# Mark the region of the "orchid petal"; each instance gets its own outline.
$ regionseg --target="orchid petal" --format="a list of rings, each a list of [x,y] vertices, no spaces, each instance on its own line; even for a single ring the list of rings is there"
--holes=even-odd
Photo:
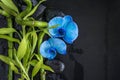
[[[69,15],[67,15],[63,17],[63,25],[64,25],[69,22],[73,21],[72,17]]]
[[[48,41],[44,41],[41,45],[40,48],[40,52],[43,57],[50,59],[54,59],[56,55],[56,50],[54,50],[54,49],[50,44]],[[51,50],[52,50],[52,51],[51,52]]]
[[[66,34],[65,35],[63,38],[66,42],[72,44],[70,43],[74,43],[73,42],[78,36],[78,27],[76,23],[74,22],[69,22],[65,27]]]
[[[50,38],[49,41],[51,45],[52,46],[56,49],[59,54],[66,54],[66,45],[63,40],[56,38]]]
[[[57,25],[59,26],[56,28],[49,29],[50,34],[54,37],[61,37],[61,35],[60,35],[58,30],[60,30],[58,29],[62,27],[63,19],[62,17],[54,17],[53,20],[52,18],[48,24],[49,24],[49,27]]]

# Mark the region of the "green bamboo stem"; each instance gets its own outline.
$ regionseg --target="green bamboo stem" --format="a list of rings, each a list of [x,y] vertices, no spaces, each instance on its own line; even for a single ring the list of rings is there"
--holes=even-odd
[[[33,21],[29,20],[28,22],[28,20],[24,20],[20,17],[18,17],[20,16],[16,17],[16,19],[15,19],[18,24],[23,25],[30,26],[31,27],[32,26],[42,28],[43,27],[47,27],[48,25],[48,23],[43,21],[36,21],[38,20]]]
[[[42,80],[46,80],[46,73],[44,69],[41,70],[40,79]]]
[[[21,80],[24,80],[25,79],[23,75],[21,75]],[[23,74],[24,74],[24,73],[23,72]]]
[[[9,41],[8,42],[8,49],[9,47],[8,51],[8,55],[12,60],[13,56],[12,54],[13,52],[13,43]],[[9,66],[8,79],[9,80],[13,80],[13,73],[10,66]],[[8,23],[8,27],[12,28],[12,19],[11,18],[7,18]],[[13,34],[11,33],[8,35],[11,37],[13,37]]]
[[[22,26],[22,30],[23,34],[22,32],[23,36],[21,37],[24,37],[26,33],[25,27],[27,26],[23,25]]]
[[[39,38],[38,41],[39,39],[38,44],[38,54],[40,54],[39,50],[40,52],[40,46],[43,40],[45,34],[46,33],[42,32],[39,34]]]
[[[43,32],[42,31],[39,35],[38,48],[38,54],[40,54],[39,50],[40,52],[40,46],[43,40],[45,33]],[[40,80],[46,80],[45,75],[46,77],[46,73],[44,69],[41,69],[40,72]]]

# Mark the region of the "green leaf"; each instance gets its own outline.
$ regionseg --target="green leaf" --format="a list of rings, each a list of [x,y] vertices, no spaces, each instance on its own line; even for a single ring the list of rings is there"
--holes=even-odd
[[[15,11],[11,9],[7,6],[1,2],[0,3],[0,7],[6,11],[8,13],[14,16],[16,16],[17,15]]]
[[[54,71],[51,67],[44,64],[43,64],[41,68],[49,71],[54,72]]]
[[[10,37],[11,36],[5,35],[0,35],[0,38],[5,39],[9,41],[20,43],[20,41],[18,39]]]
[[[0,60],[9,65],[10,65],[11,68],[14,72],[19,73],[17,68],[14,66],[18,64],[13,60],[10,58],[6,56],[0,55]]]
[[[0,60],[4,62],[5,63],[10,65],[10,63],[12,63],[16,65],[17,65],[15,61],[10,58],[6,56],[0,55]]]
[[[45,33],[51,37],[51,35],[48,30],[54,28],[58,27],[60,25],[56,24],[58,25],[54,25],[50,27],[48,27],[44,29],[43,28],[44,33]]]
[[[38,4],[27,14],[24,18],[24,20],[28,17],[34,14],[37,9],[42,2],[47,1],[45,0],[40,0]]]
[[[37,60],[34,60],[30,61],[30,63],[33,67],[34,66],[36,65],[38,61]]]
[[[34,77],[38,72],[41,68],[42,62],[40,61],[38,62],[37,63],[34,67],[32,71],[32,77]]]
[[[31,33],[32,37],[32,42],[33,40],[32,44],[33,42],[32,47],[33,45],[32,50],[32,52],[31,50],[32,54],[35,49],[37,43],[38,37],[37,39],[37,35],[35,31],[33,31],[32,35]]]
[[[12,0],[1,0],[3,3],[11,9],[17,12],[18,14],[18,9],[15,4],[14,4]]]
[[[18,48],[17,55],[18,59],[20,60],[25,56],[27,49],[28,42],[26,36],[22,39],[22,40]]]
[[[36,56],[37,60],[41,61],[42,63],[43,61],[43,57],[39,54],[33,54]]]
[[[30,35],[34,32],[30,32],[26,34],[23,38],[18,48],[17,56],[20,61],[25,55],[28,48],[28,46],[31,50],[31,47],[29,47],[30,45],[29,41],[31,40],[28,40]]]
[[[22,0],[25,2],[26,6],[25,10],[22,11],[18,16],[22,18],[28,14],[31,10],[32,8],[32,4],[31,0]]]
[[[24,74],[22,75],[25,75],[26,80],[30,80],[28,75],[27,72],[26,72],[24,67],[21,62],[16,55],[15,53],[14,55],[14,59],[15,57],[16,62],[19,66],[18,67],[22,70]]]
[[[56,28],[60,25],[58,24],[51,26],[46,29],[49,29]]]
[[[28,65],[28,61],[30,60],[31,56],[31,46],[28,40],[27,52],[26,50],[27,55],[26,53],[23,59],[23,65],[26,66]]]
[[[44,33],[45,33],[51,37],[51,35],[47,29],[44,29]]]
[[[38,46],[38,51],[40,51],[40,46],[43,40],[45,34],[46,33],[42,32],[40,33],[39,33]]]
[[[13,50],[14,55],[15,54],[17,53],[17,52],[15,48]]]
[[[31,59],[31,55],[32,55],[35,49],[37,42],[37,35],[35,31],[31,31],[33,32],[29,32],[26,36],[26,38],[29,38],[27,50],[27,53],[24,57],[26,58],[23,58],[24,64],[25,66],[25,64],[29,62],[27,61]]]
[[[15,73],[19,74],[19,72],[17,68],[14,64],[10,62],[10,66],[11,68]]]
[[[1,9],[0,10],[0,14],[7,17],[10,17],[10,15],[5,11]]]
[[[0,34],[9,34],[15,32],[17,31],[13,28],[0,28]]]

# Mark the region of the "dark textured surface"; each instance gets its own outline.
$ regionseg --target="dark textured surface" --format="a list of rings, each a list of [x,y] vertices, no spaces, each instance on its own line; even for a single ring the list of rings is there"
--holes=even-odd
[[[72,52],[77,62],[77,64],[75,61],[71,60],[69,56],[68,55],[63,57],[62,59],[67,66],[66,67],[63,74],[66,76],[67,80],[101,80],[105,80],[105,66],[104,55],[106,52],[105,45],[105,41],[104,43],[105,37],[106,17],[107,5],[105,1],[104,0],[100,1],[102,0],[60,0],[59,2],[55,0],[48,0],[48,5],[56,8],[57,9],[61,9],[65,13],[70,15],[74,17],[72,18],[78,23],[80,32],[78,33],[80,34],[77,40],[74,44],[75,49],[76,48],[83,49],[83,54],[81,55],[77,54],[74,52]],[[74,70],[75,69],[77,70]],[[74,72],[75,71],[77,72]],[[84,76],[84,79],[83,78]]]
[[[108,38],[107,36],[108,40],[108,80],[120,80],[120,19],[119,21],[120,17],[120,0],[116,0],[113,2],[111,1],[109,5],[109,13],[108,17],[109,15],[108,20]]]
[[[7,80],[7,75],[8,67],[7,69],[8,65],[7,67],[6,64],[1,61],[0,62],[0,72],[1,70],[0,75],[0,80]],[[7,41],[3,39],[0,39],[0,54],[5,55],[7,55],[7,49],[6,51],[7,47]],[[7,26],[6,23],[6,18],[0,15],[0,29],[2,27],[6,27]]]
[[[120,15],[120,0],[77,0],[62,0],[58,1],[54,0],[48,0],[48,3],[49,7],[53,7],[57,9],[61,9],[65,14],[69,14],[73,16],[74,20],[78,23],[80,30],[80,35],[74,45],[75,48],[83,49],[83,54],[81,55],[76,54],[73,52],[75,58],[78,63],[77,65],[75,62],[76,61],[70,61],[69,57],[65,56],[65,57],[63,60],[68,66],[64,72],[68,80],[110,80],[120,80],[120,75],[119,77],[120,72],[120,68],[119,70],[120,64],[120,50],[120,43],[119,45],[120,37],[120,19],[119,21]],[[73,76],[73,69],[76,69],[76,74],[75,71]],[[84,77],[84,79],[81,79],[81,76]],[[79,66],[81,63],[81,65],[78,69],[78,64]],[[82,69],[83,71],[82,75],[81,75]],[[79,72],[77,74],[77,71],[81,71]],[[74,75],[74,79],[73,77]]]

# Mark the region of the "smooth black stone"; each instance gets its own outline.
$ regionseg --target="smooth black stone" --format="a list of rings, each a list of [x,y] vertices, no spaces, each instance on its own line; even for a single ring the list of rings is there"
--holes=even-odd
[[[49,23],[50,19],[52,19],[53,17],[60,16],[64,16],[65,14],[61,11],[57,9],[57,10],[53,8],[47,8],[45,11],[44,16],[43,16],[46,22],[47,20]]]
[[[64,71],[65,67],[64,63],[59,60],[49,60],[45,62],[45,63],[51,67],[52,67],[52,68],[55,72],[56,73],[60,73]]]
[[[50,73],[52,74],[47,74],[46,79],[47,80],[65,80],[63,76],[59,74],[54,74]]]
[[[33,15],[33,17],[37,20],[42,20],[43,16],[44,18],[43,14],[46,8],[46,6],[42,5],[40,5]]]

